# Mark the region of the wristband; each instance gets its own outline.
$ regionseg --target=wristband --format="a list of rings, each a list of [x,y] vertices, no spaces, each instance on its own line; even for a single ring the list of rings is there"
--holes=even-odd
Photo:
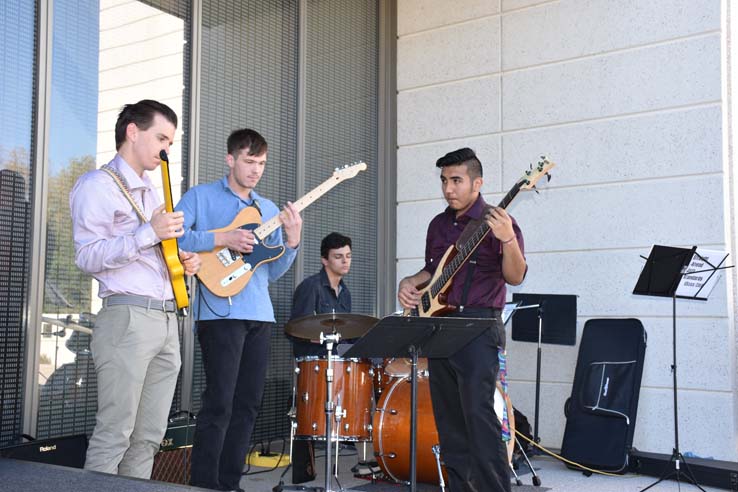
[[[507,244],[511,242],[516,239],[516,238],[515,234],[511,239],[505,241],[501,241],[501,244]]]

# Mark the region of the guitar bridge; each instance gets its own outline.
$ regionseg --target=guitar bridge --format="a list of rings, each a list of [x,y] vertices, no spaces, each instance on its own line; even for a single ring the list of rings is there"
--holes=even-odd
[[[217,252],[216,256],[221,263],[222,263],[224,267],[227,267],[234,263],[238,258],[239,256],[236,252],[228,248],[224,248]]]

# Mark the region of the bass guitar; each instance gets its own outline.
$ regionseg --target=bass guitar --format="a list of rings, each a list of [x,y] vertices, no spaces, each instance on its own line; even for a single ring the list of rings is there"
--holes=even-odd
[[[189,305],[187,286],[185,280],[184,268],[179,258],[179,250],[178,243],[176,238],[161,240],[161,250],[169,273],[177,309],[182,311],[186,316],[186,309]],[[173,203],[169,170],[169,164],[168,157],[165,151],[161,150],[159,155],[161,162],[161,168],[163,189],[165,209],[167,213],[173,212]]]
[[[463,244],[454,244],[449,247],[441,259],[433,277],[417,287],[420,292],[420,302],[415,308],[403,310],[403,316],[415,316],[426,317],[439,316],[454,309],[446,303],[446,294],[455,275],[490,231],[490,227],[484,219]],[[540,178],[547,175],[550,180],[549,171],[556,165],[543,156],[540,161],[524,173],[501,201],[497,207],[505,209],[522,189],[533,189]]]
[[[226,232],[240,228],[252,230],[256,240],[253,251],[247,254],[223,247],[217,247],[210,252],[200,252],[201,268],[197,275],[200,281],[214,294],[220,297],[228,297],[236,294],[246,287],[254,272],[259,266],[276,260],[284,254],[285,246],[270,247],[264,244],[264,239],[282,225],[279,214],[262,224],[259,211],[255,206],[243,208],[228,226],[208,232]],[[298,200],[294,202],[294,206],[301,211],[339,183],[354,177],[361,171],[366,170],[367,166],[363,161],[352,165],[336,169],[331,177]]]

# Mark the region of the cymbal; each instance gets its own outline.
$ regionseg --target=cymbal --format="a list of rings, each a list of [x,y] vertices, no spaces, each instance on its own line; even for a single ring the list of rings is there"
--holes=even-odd
[[[375,324],[378,322],[378,319],[371,316],[347,313],[328,313],[326,314],[310,315],[294,319],[289,322],[285,325],[285,330],[287,334],[294,337],[315,340],[319,339],[321,333],[329,334],[335,332],[340,333],[342,339],[348,339],[361,337],[365,333]]]

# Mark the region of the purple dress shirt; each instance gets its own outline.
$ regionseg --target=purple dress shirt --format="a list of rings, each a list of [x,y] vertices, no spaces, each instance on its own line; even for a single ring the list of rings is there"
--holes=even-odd
[[[173,299],[173,293],[168,272],[159,247],[160,240],[149,223],[142,223],[132,206],[112,178],[104,171],[97,169],[81,176],[70,194],[70,203],[77,267],[99,280],[99,297],[104,298],[114,294],[132,294],[145,296],[160,300]],[[125,178],[134,200],[149,220],[153,212],[162,202],[148,175],[139,177],[119,154],[109,163]]]
[[[465,307],[488,308],[496,308],[500,309],[504,306],[506,295],[506,283],[502,275],[502,245],[490,231],[478,247],[477,265],[473,273],[472,282],[468,292]],[[425,265],[424,269],[433,275],[437,268],[439,262],[449,247],[457,241],[469,221],[473,219],[480,219],[486,204],[481,194],[469,210],[459,218],[455,217],[456,212],[449,208],[434,218],[429,225],[426,240]],[[466,261],[456,274],[447,293],[447,303],[456,307],[461,304],[463,290],[470,263]],[[524,246],[522,233],[516,221],[512,219],[513,227],[520,249],[524,254]]]

